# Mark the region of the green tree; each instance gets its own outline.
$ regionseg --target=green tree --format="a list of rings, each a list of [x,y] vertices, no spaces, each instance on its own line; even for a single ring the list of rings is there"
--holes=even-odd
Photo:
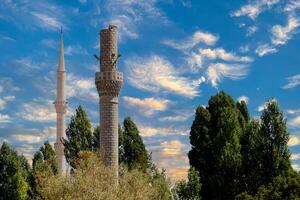
[[[54,175],[58,173],[58,167],[56,159],[56,155],[55,152],[52,147],[48,141],[46,141],[39,151],[34,154],[32,165],[33,169],[34,172],[38,171],[42,171],[49,167]]]
[[[64,149],[65,156],[67,161],[71,166],[73,168],[75,168],[74,160],[78,157],[80,151],[92,151],[93,149],[93,140],[92,127],[90,121],[86,112],[81,105],[76,110],[76,112],[74,116],[72,116],[71,121],[66,130],[66,133],[67,139],[63,139]]]
[[[148,166],[148,159],[149,159],[147,151],[140,135],[137,127],[130,117],[126,117],[123,122],[123,131],[120,132],[121,143],[119,144],[121,151],[120,158],[120,162],[125,164],[129,169],[130,170],[136,168],[137,168],[145,172]]]
[[[16,151],[10,148],[8,144],[4,142],[1,147],[0,152],[0,199],[7,200],[5,199],[16,200],[24,200],[29,198],[30,187],[29,180],[30,175],[31,171],[29,164],[24,156],[19,156]]]
[[[174,191],[175,198],[177,198],[180,200],[200,200],[202,199],[200,194],[202,185],[200,179],[199,172],[194,169],[195,168],[190,168],[188,174],[188,180],[187,182],[183,181],[180,181],[176,183]]]
[[[264,144],[262,138],[260,129],[261,129],[259,122],[255,120],[251,120],[251,122],[247,125],[246,129],[241,138],[241,142],[242,166],[240,173],[240,190],[248,192],[250,194],[256,194],[258,187],[264,183],[262,178],[264,175],[262,169],[262,160],[261,151],[262,153]]]
[[[95,128],[94,128],[92,140],[92,147],[93,151],[98,151],[100,148],[100,127],[98,126]]]
[[[221,92],[210,98],[207,108],[199,107],[197,108],[195,118],[192,125],[190,135],[190,141],[192,148],[189,154],[189,159],[191,167],[194,167],[200,174],[202,183],[203,183],[201,192],[203,199],[233,199],[238,192],[237,190],[239,182],[239,178],[238,174],[242,163],[240,138],[246,121],[245,119],[241,120],[240,117],[243,116],[231,97],[224,92]]]
[[[289,159],[290,155],[287,144],[288,142],[289,136],[287,131],[286,122],[284,118],[283,114],[279,109],[277,102],[273,99],[266,103],[266,108],[262,111],[261,120],[261,131],[263,144],[263,148],[261,152],[262,158],[262,162],[264,178],[264,184],[268,183],[275,177],[286,174],[291,166]]]

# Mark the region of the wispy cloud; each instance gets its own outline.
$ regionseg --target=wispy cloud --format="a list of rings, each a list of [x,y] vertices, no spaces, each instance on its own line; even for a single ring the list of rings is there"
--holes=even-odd
[[[87,50],[80,45],[73,45],[69,46],[66,46],[65,48],[65,52],[64,50],[65,55],[69,55],[78,54],[86,55],[88,54]]]
[[[11,122],[11,117],[9,115],[3,114],[0,113],[0,123],[6,123]]]
[[[212,34],[207,32],[201,31],[196,31],[192,36],[185,39],[181,41],[171,40],[169,39],[162,41],[162,43],[173,48],[180,50],[187,50],[192,48],[196,46],[197,44],[202,43],[208,45],[214,45],[218,40],[218,36]]]
[[[295,146],[300,145],[300,140],[299,136],[292,135],[291,137],[290,135],[290,138],[288,142],[288,146]]]
[[[277,50],[273,45],[267,44],[261,44],[263,45],[259,45],[255,51],[260,57],[266,55],[273,53],[276,53],[277,51]]]
[[[2,99],[0,96],[0,110],[2,110],[6,108],[6,104],[11,101],[14,101],[15,100],[15,96],[4,96]]]
[[[284,10],[287,12],[290,12],[295,11],[295,10],[300,8],[300,0],[292,0],[285,6]]]
[[[172,156],[177,156],[181,154],[182,154],[182,148],[185,147],[185,143],[184,145],[181,141],[177,140],[173,140],[171,141],[165,141],[161,143],[161,145],[163,148],[161,152],[163,155]]]
[[[246,36],[250,36],[257,32],[258,31],[258,27],[256,26],[251,26],[247,28],[247,32]]]
[[[234,53],[225,51],[223,48],[219,48],[213,49],[208,48],[204,49],[199,49],[198,52],[192,52],[191,56],[187,58],[187,61],[190,66],[194,69],[198,68],[202,68],[205,61],[208,60],[220,60],[230,62],[243,62],[248,63],[253,61],[253,59],[249,57],[245,56],[238,56],[235,54]]]
[[[67,82],[66,86],[67,96],[69,98],[75,98],[83,100],[90,101],[98,102],[99,98],[94,81],[94,78],[89,78],[78,76],[72,73],[69,73],[67,77]]]
[[[287,41],[291,39],[291,38],[294,33],[295,29],[299,27],[300,24],[299,19],[292,16],[290,16],[286,25],[287,26],[277,25],[273,26],[271,31],[272,33],[272,44],[277,45],[284,45]]]
[[[123,97],[123,98],[127,105],[133,107],[137,107],[140,111],[140,113],[146,116],[150,116],[157,112],[164,111],[169,107],[170,101],[165,99],[146,98],[143,99],[126,96]]]
[[[192,114],[194,113],[179,113],[175,115],[171,115],[162,117],[159,118],[160,121],[175,122],[185,121],[194,115]]]
[[[93,19],[91,19],[91,24],[96,27],[99,23],[103,23],[106,25],[110,24],[114,24],[118,26],[119,30],[119,37],[122,41],[128,38],[131,39],[135,39],[139,37],[139,25],[143,24],[147,21],[155,20],[156,22],[165,23],[168,21],[166,17],[162,11],[156,6],[157,1],[155,0],[140,1],[124,0],[111,0],[106,2],[98,1],[95,2],[95,15],[101,15],[102,20],[95,20],[93,15]]]
[[[35,12],[31,12],[32,15],[36,18],[39,25],[43,28],[51,30],[59,30],[59,29],[63,24],[63,23],[59,21],[56,17],[47,15],[43,13]]]
[[[292,115],[299,114],[300,114],[300,109],[289,109],[285,111],[288,112],[286,113]]]
[[[67,9],[63,9],[57,5],[53,3],[46,1],[39,1],[35,2],[31,1],[22,1],[16,0],[18,1],[6,1],[2,2],[0,9],[5,9],[6,13],[10,13],[10,17],[5,19],[14,23],[18,25],[18,27],[23,29],[28,27],[32,28],[32,27],[36,28],[37,27],[47,31],[57,31],[60,26],[66,27],[66,21],[67,21],[65,13],[67,12]]]
[[[298,116],[289,120],[287,121],[289,122],[287,122],[289,126],[296,128],[300,128],[300,116]]]
[[[156,135],[186,135],[188,134],[188,130],[176,127],[171,127],[173,126],[167,127],[156,127],[140,125],[138,126],[140,131],[140,132],[143,137],[150,137]]]
[[[217,87],[218,83],[222,81],[223,78],[228,78],[234,80],[244,79],[247,74],[247,70],[248,72],[247,66],[243,65],[235,64],[231,64],[217,63],[215,64],[211,64],[208,68],[206,72],[208,79],[211,83],[213,87]]]
[[[298,74],[287,78],[288,83],[281,88],[283,89],[290,89],[296,87],[300,85],[300,74]]]
[[[199,81],[191,80],[189,78],[181,76],[175,69],[171,63],[167,60],[157,55],[153,55],[148,58],[135,57],[125,61],[129,69],[127,77],[130,84],[135,87],[143,90],[150,91],[154,92],[165,91],[181,95],[192,98],[199,95]]]
[[[277,47],[285,44],[290,40],[295,33],[296,29],[300,26],[300,22],[298,18],[291,15],[288,18],[287,24],[285,26],[281,25],[274,25],[271,30],[271,42],[270,44],[266,44],[260,45],[257,47],[256,52],[259,56],[263,56],[269,54],[277,52]]]
[[[300,158],[300,154],[291,154],[290,159],[293,160],[299,160]]]
[[[37,100],[37,99],[32,102],[26,103],[22,105],[20,111],[16,113],[16,117],[17,116],[25,120],[31,121],[44,122],[55,121],[56,119],[56,114],[53,103],[51,101],[43,100]]]
[[[265,10],[272,8],[272,7],[280,2],[280,0],[255,0],[248,4],[243,6],[239,9],[231,13],[231,16],[236,17],[246,16],[252,19],[253,21],[257,17]]]
[[[34,70],[43,68],[47,66],[47,64],[43,62],[35,62],[29,57],[23,57],[25,58],[16,59],[15,62],[23,71],[26,70]]]

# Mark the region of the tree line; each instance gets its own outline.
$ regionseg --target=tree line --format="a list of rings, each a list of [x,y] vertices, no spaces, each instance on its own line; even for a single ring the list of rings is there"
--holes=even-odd
[[[266,200],[287,200],[300,199],[300,175],[292,168],[290,160],[290,153],[287,145],[289,137],[285,118],[276,101],[272,99],[267,102],[259,118],[254,118],[250,116],[247,105],[244,101],[236,102],[225,92],[219,92],[208,101],[208,106],[197,106],[189,135],[191,147],[188,155],[190,167],[187,180],[178,181],[172,188],[164,170],[159,170],[152,161],[151,155],[146,149],[137,127],[131,118],[127,117],[119,127],[119,156],[120,172],[119,185],[115,188],[111,182],[112,178],[110,169],[102,165],[99,158],[100,145],[99,140],[100,130],[98,126],[93,128],[87,114],[82,106],[78,107],[66,130],[66,137],[63,141],[66,159],[71,169],[67,176],[59,176],[55,154],[49,142],[45,142],[38,152],[34,154],[32,166],[30,166],[24,156],[20,155],[5,142],[1,145],[0,154],[0,199],[139,199],[224,200]]]
[[[300,199],[300,174],[293,170],[290,161],[290,153],[287,145],[289,138],[285,118],[275,99],[270,99],[266,104],[259,119],[255,119],[250,117],[246,103],[244,101],[236,102],[225,92],[221,92],[210,98],[207,107],[199,106],[196,110],[195,117],[190,130],[190,139],[191,149],[188,154],[190,168],[187,182],[183,181],[177,183],[176,191],[179,199],[196,199],[211,200],[232,199],[263,200],[267,199],[274,200],[283,200]]]

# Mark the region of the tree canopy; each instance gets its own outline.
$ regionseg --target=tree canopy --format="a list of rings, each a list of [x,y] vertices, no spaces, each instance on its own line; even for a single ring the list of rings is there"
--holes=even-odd
[[[271,199],[291,199],[300,198],[299,193],[300,189],[299,175],[293,170],[289,159],[290,155],[287,144],[289,136],[283,114],[280,110],[277,102],[273,99],[267,102],[265,108],[261,114],[260,120],[251,119],[245,101],[235,103],[229,95],[224,92],[220,92],[216,95],[211,97],[206,107],[200,106],[196,109],[195,118],[192,124],[190,134],[190,139],[191,149],[188,155],[191,167],[195,168],[199,173],[202,186],[200,192],[202,199]]]

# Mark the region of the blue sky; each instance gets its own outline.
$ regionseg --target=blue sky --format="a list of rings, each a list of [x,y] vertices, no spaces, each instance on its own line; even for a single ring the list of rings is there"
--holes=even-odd
[[[161,167],[166,168],[170,176],[177,178],[185,177],[188,164],[186,154],[190,148],[188,134],[193,119],[194,109],[199,105],[206,105],[210,97],[220,90],[226,91],[236,100],[246,100],[252,116],[257,118],[266,101],[272,97],[276,99],[286,116],[290,135],[289,145],[291,150],[293,167],[300,170],[300,65],[299,47],[300,43],[299,31],[300,27],[300,0],[279,0],[223,1],[215,0],[205,1],[173,0],[118,0],[104,1],[96,0],[61,1],[1,0],[0,8],[0,141],[7,141],[20,152],[29,158],[41,145],[46,140],[55,141],[55,122],[56,116],[53,104],[55,96],[59,41],[59,27],[64,26],[65,57],[67,73],[67,94],[69,106],[67,122],[79,103],[85,107],[94,126],[98,123],[98,98],[94,82],[94,73],[100,69],[92,55],[99,53],[99,31],[110,23],[119,26],[119,51],[122,55],[118,69],[124,73],[124,84],[120,96],[120,121],[126,116],[131,116],[137,124],[149,151],[153,151],[153,160]]]

